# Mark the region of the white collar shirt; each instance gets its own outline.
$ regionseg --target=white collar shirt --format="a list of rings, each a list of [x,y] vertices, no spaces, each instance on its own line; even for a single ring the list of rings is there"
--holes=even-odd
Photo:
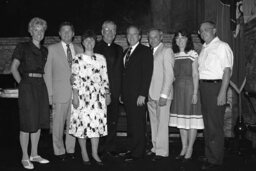
[[[66,57],[67,57],[67,44],[65,42],[61,41],[61,43],[63,47]],[[72,43],[68,44],[70,45],[70,48],[72,56],[73,58],[75,56],[75,52],[74,47]]]
[[[153,49],[153,54],[155,54],[155,53],[159,47],[160,47],[162,43],[160,43],[155,47]]]
[[[225,67],[226,68],[230,68],[232,73],[233,61],[233,53],[229,45],[226,43],[222,41],[217,37],[216,37],[208,44],[204,43],[198,59],[199,68],[199,79],[205,79],[209,80],[222,79]]]
[[[130,56],[138,45],[139,43],[138,41],[136,44],[128,48],[132,48],[131,49]],[[127,53],[126,52],[123,62],[125,65],[125,61],[126,59]]]

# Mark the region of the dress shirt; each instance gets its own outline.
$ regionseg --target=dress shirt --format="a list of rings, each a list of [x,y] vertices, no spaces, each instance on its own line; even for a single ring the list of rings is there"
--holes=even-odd
[[[233,62],[233,53],[229,45],[226,43],[222,41],[217,37],[216,37],[208,44],[204,44],[199,56],[198,60],[199,66],[199,77],[200,79],[204,79],[213,80],[222,79],[224,71],[226,67],[230,68],[232,72]]]
[[[69,46],[71,50],[72,56],[73,58],[75,56],[75,52],[74,47],[72,43],[70,43]],[[62,45],[64,49],[64,51],[66,55],[67,58],[67,44],[65,42],[61,41]]]
[[[138,46],[139,42],[136,43],[136,44],[128,48],[131,48],[130,57],[137,46]],[[125,66],[126,55],[126,53],[123,61],[123,62]]]
[[[153,54],[155,54],[155,53],[159,47],[162,43],[160,43],[155,47],[153,49]]]

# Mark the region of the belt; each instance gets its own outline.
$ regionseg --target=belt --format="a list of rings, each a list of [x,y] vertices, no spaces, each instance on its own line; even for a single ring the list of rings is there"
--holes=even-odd
[[[221,79],[213,80],[209,80],[201,79],[200,82],[213,83],[219,83],[223,81]]]
[[[43,74],[39,73],[28,73],[26,74],[29,78],[30,77],[42,78],[43,76]]]

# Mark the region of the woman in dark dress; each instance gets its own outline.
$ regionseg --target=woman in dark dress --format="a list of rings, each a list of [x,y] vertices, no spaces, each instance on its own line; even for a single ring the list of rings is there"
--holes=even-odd
[[[33,169],[34,167],[33,162],[37,162],[43,164],[50,162],[46,159],[45,159],[38,155],[38,144],[40,136],[41,128],[49,128],[49,104],[48,95],[45,83],[43,77],[44,72],[44,68],[46,61],[48,52],[46,48],[39,43],[44,39],[44,34],[47,27],[47,23],[43,19],[37,18],[33,18],[29,23],[28,30],[32,38],[32,40],[28,42],[18,44],[15,49],[12,57],[13,61],[11,67],[11,71],[13,76],[19,85],[19,98],[18,102],[19,106],[20,134],[20,143],[22,151],[22,158],[21,163],[25,169]],[[31,153],[29,158],[28,151],[29,137],[31,141]]]

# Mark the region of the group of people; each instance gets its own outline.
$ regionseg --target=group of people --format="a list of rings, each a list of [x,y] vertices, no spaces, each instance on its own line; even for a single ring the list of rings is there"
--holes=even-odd
[[[81,37],[81,47],[71,42],[75,34],[74,26],[69,22],[61,23],[59,29],[60,42],[49,46],[48,49],[41,45],[47,26],[46,20],[35,17],[29,22],[28,29],[32,39],[28,42],[18,44],[14,51],[11,71],[19,86],[20,143],[22,151],[22,166],[27,169],[34,169],[33,161],[43,164],[50,162],[38,154],[38,145],[41,128],[49,128],[49,106],[52,105],[53,115],[53,125],[52,136],[54,156],[61,161],[69,159],[75,159],[75,146],[77,138],[80,146],[83,165],[89,165],[93,162],[100,166],[104,165],[98,151],[111,156],[123,156],[125,162],[129,162],[140,159],[147,155],[152,156],[152,161],[157,161],[169,156],[169,126],[179,128],[181,137],[182,148],[176,159],[186,161],[191,159],[198,129],[204,129],[205,147],[205,157],[202,169],[206,170],[221,165],[223,161],[224,141],[223,127],[227,88],[232,71],[233,55],[229,45],[219,39],[216,35],[216,28],[215,23],[208,21],[202,23],[198,33],[205,42],[199,55],[194,49],[191,35],[185,30],[180,30],[175,33],[172,43],[172,48],[163,43],[163,32],[159,29],[153,28],[148,31],[148,39],[150,47],[141,44],[141,29],[135,25],[130,25],[126,31],[128,47],[124,52],[122,47],[114,42],[117,26],[113,21],[106,20],[102,25],[102,40],[97,43],[97,38],[93,30],[86,30]],[[127,121],[127,146],[125,152],[119,153],[116,148],[116,134],[120,103],[124,104]],[[146,114],[148,110],[150,120],[152,141],[152,149],[146,151]],[[91,141],[91,158],[87,151],[86,142],[88,137]],[[31,153],[28,155],[28,148],[29,140],[31,140]],[[62,139],[65,131],[65,141]]]

